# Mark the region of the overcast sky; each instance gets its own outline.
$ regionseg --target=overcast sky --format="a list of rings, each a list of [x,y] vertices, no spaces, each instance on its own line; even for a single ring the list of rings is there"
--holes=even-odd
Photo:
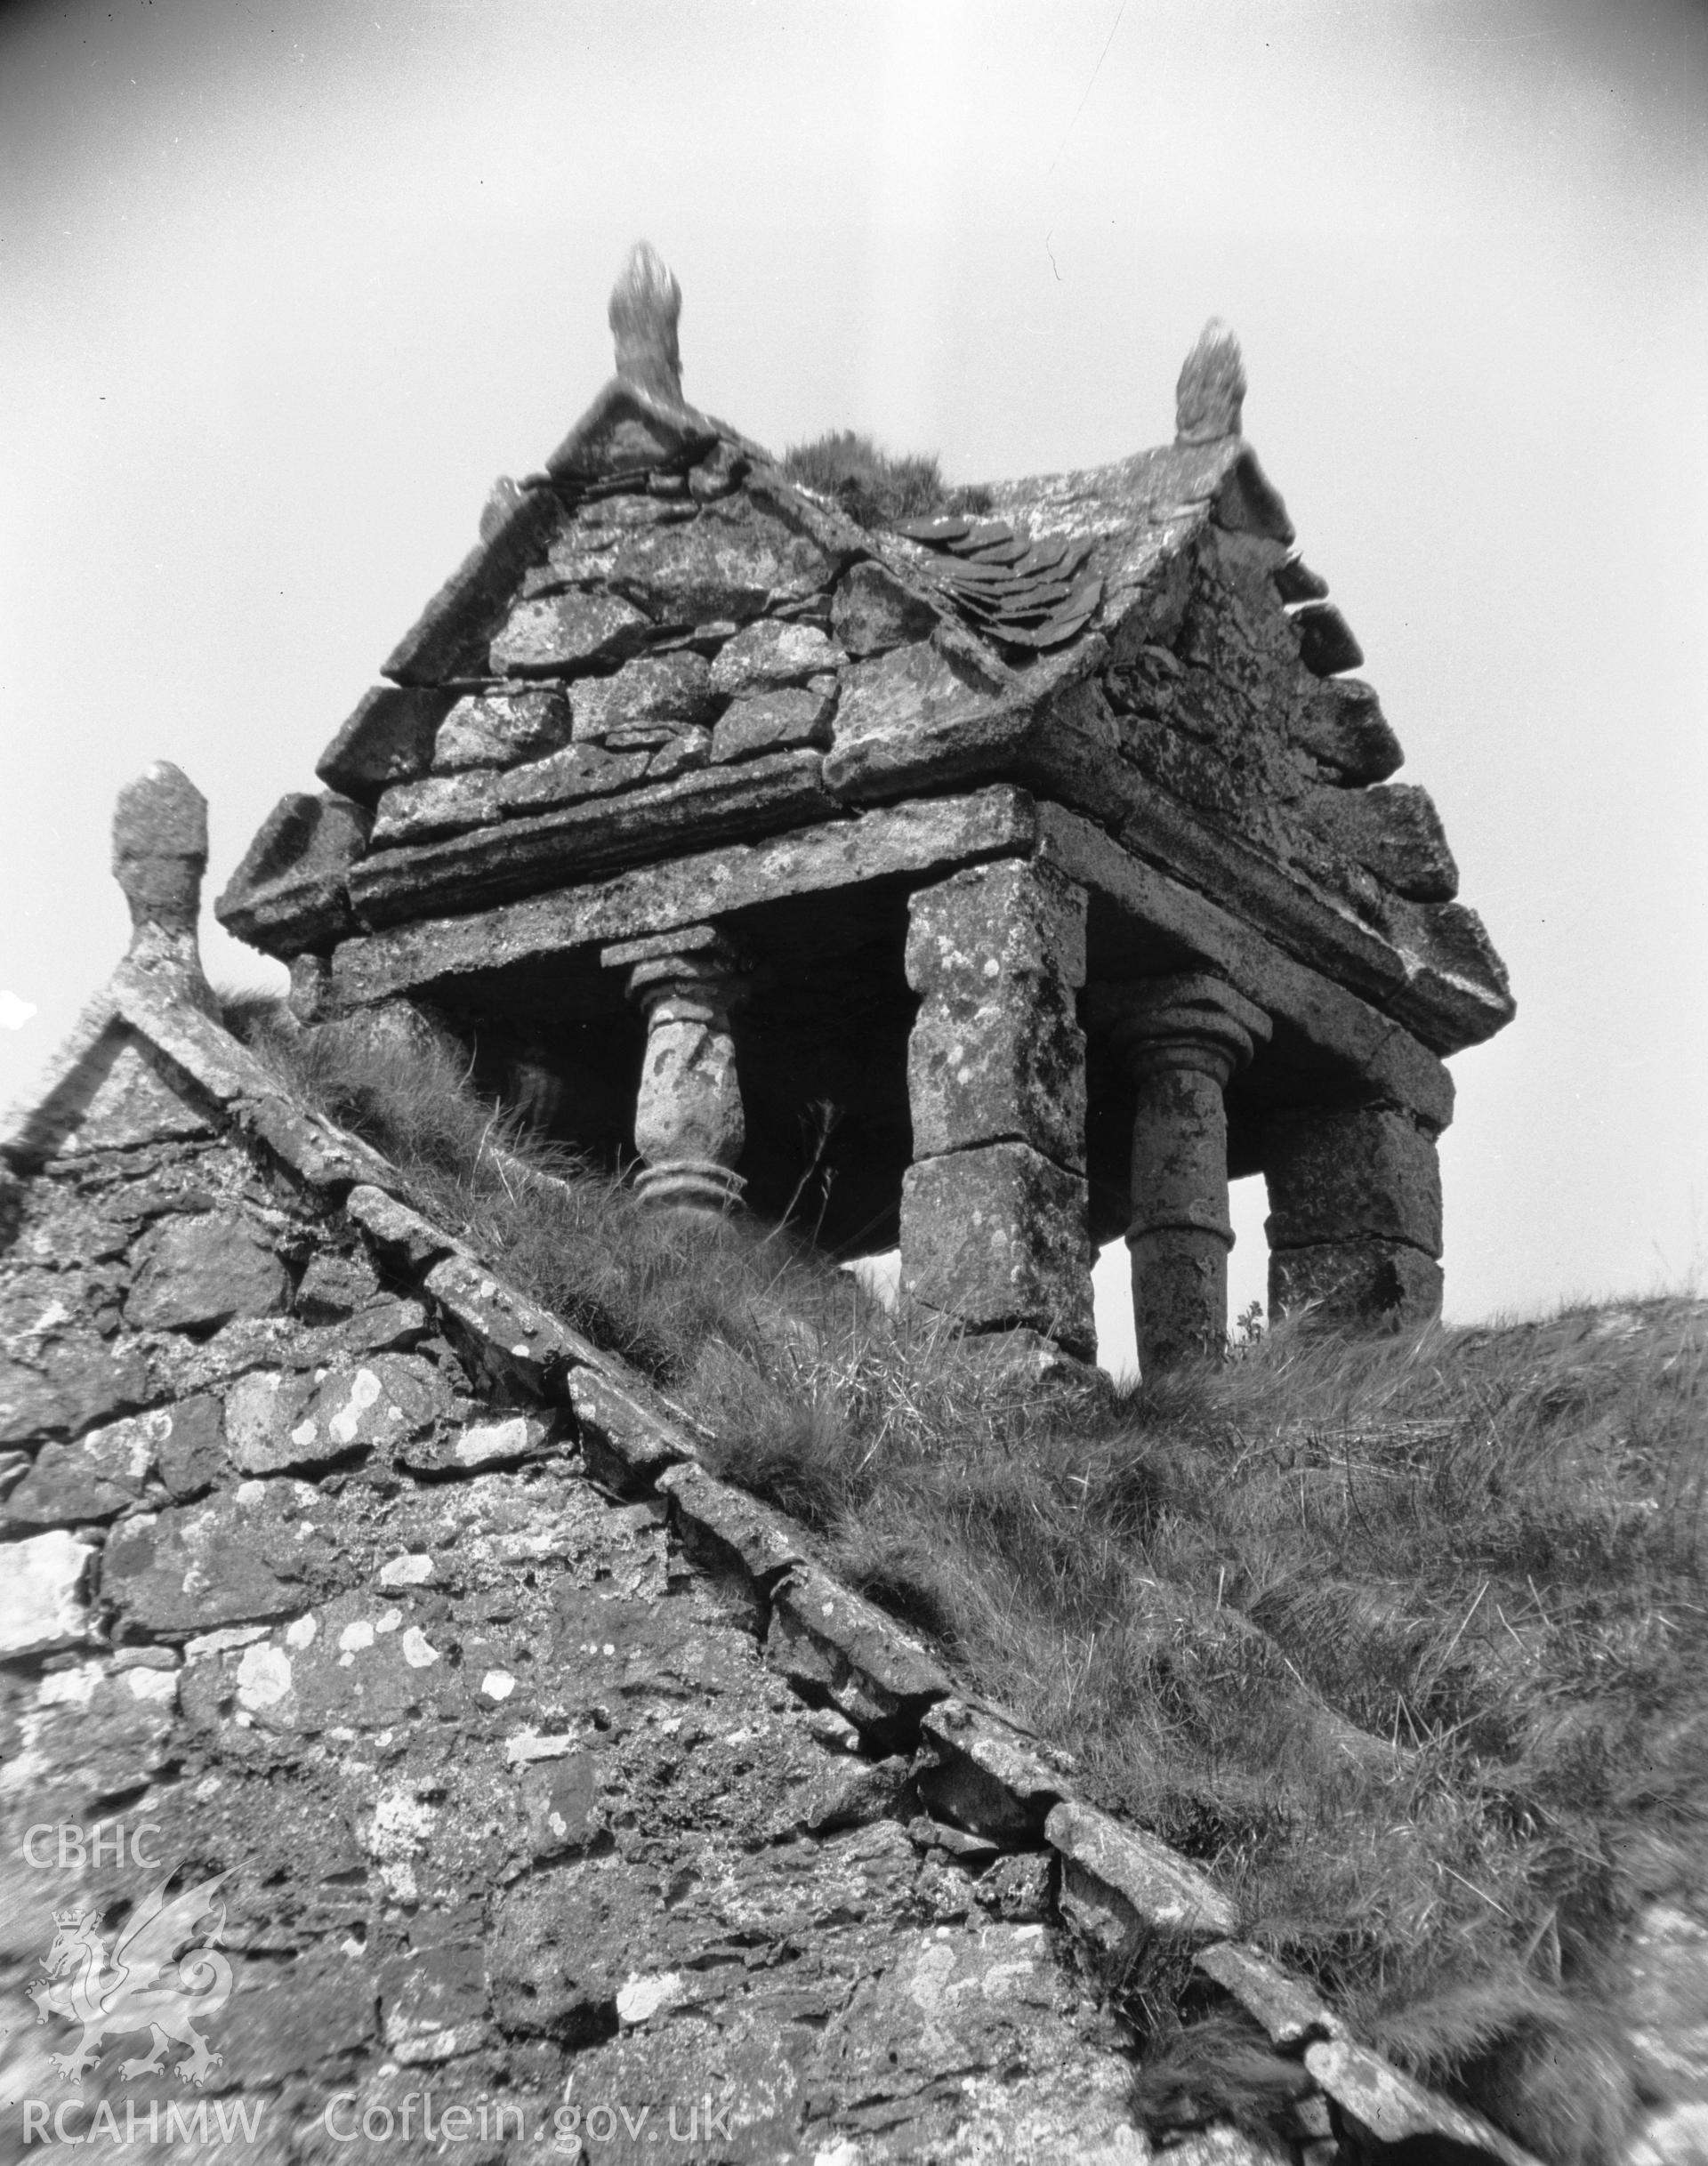
[[[971,480],[1101,462],[1169,437],[1179,361],[1213,311],[1240,331],[1251,380],[1245,428],[1355,629],[1416,780],[1436,795],[1473,903],[1511,967],[1520,1016],[1502,1038],[1454,1061],[1461,1110],[1445,1145],[1450,1317],[1678,1284],[1708,1262],[1708,10],[1668,0],[1109,0],[1031,4],[599,4],[582,0],[77,0],[0,11],[0,1092],[17,1099],[125,945],[124,906],[106,871],[114,792],[153,757],[177,760],[212,800],[212,898],[275,799],[312,783],[313,761],[429,593],[467,547],[492,477],[534,468],[609,373],[605,296],[627,245],[648,235],[681,276],[688,395],[771,446],[852,425]],[[1236,1302],[1261,1291],[1261,1200],[1238,1189]],[[276,973],[206,923],[215,979],[264,982]]]

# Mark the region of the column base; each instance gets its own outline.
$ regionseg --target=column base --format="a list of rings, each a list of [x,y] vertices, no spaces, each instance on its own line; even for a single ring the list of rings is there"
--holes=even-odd
[[[1306,1310],[1309,1323],[1329,1329],[1410,1328],[1438,1317],[1444,1291],[1441,1264],[1421,1250],[1404,1243],[1377,1240],[1352,1240],[1271,1251],[1269,1268],[1269,1308],[1271,1318]]]
[[[698,1216],[726,1216],[739,1206],[745,1184],[744,1178],[715,1161],[681,1159],[640,1166],[635,1177],[635,1193],[640,1203],[649,1211],[677,1212]]]

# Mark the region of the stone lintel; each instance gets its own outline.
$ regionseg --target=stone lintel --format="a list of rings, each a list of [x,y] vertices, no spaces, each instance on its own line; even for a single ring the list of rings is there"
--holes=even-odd
[[[355,929],[346,887],[349,867],[361,857],[372,825],[367,813],[355,802],[334,793],[288,793],[267,817],[214,906],[214,917],[234,936],[289,961],[306,950],[324,947]]]
[[[1331,978],[1293,957],[1210,898],[1125,850],[1086,820],[1050,803],[1039,807],[1043,855],[1133,924],[1152,929],[1185,954],[1197,956],[1246,997],[1297,1033],[1329,1066],[1341,1071],[1349,1095],[1363,1088],[1408,1108],[1434,1133],[1452,1119],[1454,1093],[1451,1074],[1406,1028]]]
[[[346,940],[334,952],[330,995],[333,1007],[351,1008],[507,966],[646,938],[660,928],[691,925],[795,895],[825,894],[882,879],[916,879],[984,859],[1031,853],[1038,838],[1037,809],[1027,793],[1001,785],[970,794],[885,808],[754,842],[736,843],[463,916],[438,917]]]
[[[1410,1110],[1434,1133],[1451,1122],[1454,1091],[1447,1068],[1401,1023],[1321,971],[1303,963],[1203,893],[1122,847],[1086,819],[1011,786],[996,785],[963,795],[882,807],[765,840],[716,848],[478,912],[425,920],[345,939],[334,953],[328,1002],[346,1008],[520,962],[642,937],[664,922],[681,925],[799,894],[820,894],[886,877],[917,877],[963,864],[1040,850],[1042,857],[1127,922],[1219,973],[1297,1035],[1337,1077],[1346,1096],[1369,1091]]]
[[[1331,905],[1256,849],[1194,817],[1135,777],[1121,841],[1130,851],[1192,885],[1238,900],[1243,916],[1265,927],[1275,944],[1380,1004],[1438,1054],[1451,1054],[1494,1036],[1516,1012],[1500,965],[1475,914],[1456,905],[1418,906],[1391,895],[1384,905],[1390,922],[1405,936],[1403,946]]]
[[[1087,700],[1086,666],[1101,660],[1100,641],[1069,650],[1056,678],[1020,693],[941,700],[925,722],[902,701],[891,723],[850,735],[861,703],[846,695],[835,745],[824,770],[827,789],[843,800],[890,800],[927,788],[963,787],[1005,775],[1116,832],[1129,850],[1186,883],[1233,902],[1246,922],[1263,926],[1271,943],[1386,1009],[1438,1053],[1449,1054],[1492,1037],[1516,1012],[1502,967],[1476,914],[1455,904],[1419,905],[1390,894],[1384,904],[1391,935],[1374,930],[1253,847],[1178,805],[1097,740],[1095,702]]]
[[[797,750],[765,755],[732,766],[692,771],[668,782],[576,802],[544,814],[498,820],[438,841],[374,850],[351,868],[348,885],[358,921],[375,928],[412,920],[422,909],[467,910],[552,889],[568,875],[581,877],[675,856],[686,850],[798,826],[834,817],[838,808],[821,785],[822,754]]]

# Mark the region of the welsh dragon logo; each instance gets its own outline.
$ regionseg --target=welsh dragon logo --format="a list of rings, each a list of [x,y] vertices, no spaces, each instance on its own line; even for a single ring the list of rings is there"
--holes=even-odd
[[[41,2024],[58,2016],[82,2025],[82,2035],[73,2050],[51,2057],[59,2073],[77,2082],[99,2060],[104,2038],[147,2030],[151,2033],[151,2052],[123,2062],[118,2072],[125,2081],[160,2071],[172,2041],[192,2049],[174,2067],[181,2080],[200,2086],[222,2060],[195,2025],[224,2007],[234,1985],[230,1963],[217,1945],[225,1926],[224,1903],[214,1899],[226,1872],[167,1899],[165,1881],[152,1892],[116,1938],[109,1953],[98,1932],[99,1912],[81,1907],[53,1913],[56,1935],[44,1964],[45,1975],[28,1990]],[[214,1914],[212,1928],[200,1929],[200,1920]]]

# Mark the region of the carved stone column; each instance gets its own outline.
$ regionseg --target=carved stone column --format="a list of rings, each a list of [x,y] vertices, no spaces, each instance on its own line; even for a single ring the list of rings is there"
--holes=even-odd
[[[1269,1018],[1216,977],[1195,973],[1102,990],[1100,1004],[1137,1086],[1132,1160],[1130,1249],[1137,1341],[1141,1372],[1148,1379],[1188,1361],[1221,1356],[1227,1333],[1227,1260],[1234,1239],[1229,1212],[1225,1087],[1271,1031]]]
[[[991,1353],[1018,1362],[1059,1360],[1056,1349],[1088,1357],[1094,1349],[1084,1152],[1084,1041],[1076,1016],[1076,989],[1084,978],[1085,892],[1048,867],[1011,860],[963,872],[912,897],[906,965],[908,982],[922,999],[909,1043],[908,1077],[914,1159],[903,1182],[900,1285],[904,1297],[1004,1343]]]
[[[730,1018],[745,990],[740,955],[729,940],[713,926],[698,925],[605,948],[601,962],[628,970],[628,994],[646,1012],[647,1037],[636,1109],[635,1144],[643,1164],[635,1186],[641,1200],[653,1208],[695,1213],[723,1214],[738,1204],[745,1183],[735,1171],[745,1141],[745,1126]]]
[[[1435,1131],[1412,1113],[1391,1104],[1371,1101],[1314,1108],[1277,1117],[1267,1127],[1263,1164],[1269,1195],[1269,1304],[1272,1317],[1309,1307],[1316,1321],[1333,1327],[1406,1326],[1425,1322],[1438,1312],[1442,1296],[1442,1202]]]

